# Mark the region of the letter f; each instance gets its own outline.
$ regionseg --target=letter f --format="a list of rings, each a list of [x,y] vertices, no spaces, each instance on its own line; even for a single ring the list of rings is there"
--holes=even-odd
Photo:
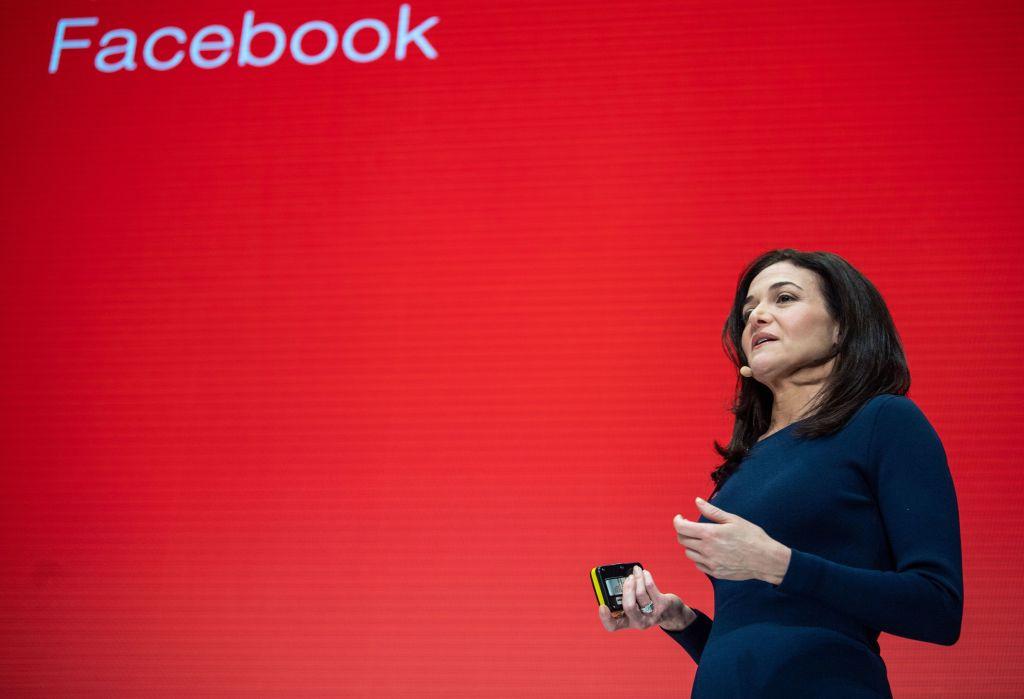
[[[89,39],[71,40],[65,40],[65,28],[70,27],[81,27],[96,26],[99,21],[98,17],[78,17],[74,18],[62,18],[57,22],[49,66],[50,75],[58,71],[60,56],[63,49],[75,49],[86,48],[91,45]]]

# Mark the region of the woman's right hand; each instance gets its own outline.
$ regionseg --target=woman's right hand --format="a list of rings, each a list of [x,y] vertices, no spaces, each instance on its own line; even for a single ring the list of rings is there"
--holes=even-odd
[[[629,628],[636,629],[646,629],[658,624],[667,630],[682,630],[696,618],[696,614],[684,604],[678,596],[670,593],[660,593],[649,571],[634,566],[633,574],[627,576],[622,585],[622,602],[624,614],[614,618],[609,608],[605,605],[599,606],[599,615],[604,628],[610,632]],[[642,613],[641,608],[652,602],[654,607],[652,613]]]

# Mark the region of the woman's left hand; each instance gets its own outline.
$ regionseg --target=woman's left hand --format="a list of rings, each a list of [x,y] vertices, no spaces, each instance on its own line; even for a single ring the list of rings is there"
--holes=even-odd
[[[692,560],[700,571],[719,579],[732,580],[760,579],[778,586],[788,568],[791,550],[772,538],[759,526],[736,515],[727,512],[697,497],[697,505],[704,517],[712,521],[708,523],[690,521],[677,514],[673,521],[678,542],[685,547],[685,555]]]

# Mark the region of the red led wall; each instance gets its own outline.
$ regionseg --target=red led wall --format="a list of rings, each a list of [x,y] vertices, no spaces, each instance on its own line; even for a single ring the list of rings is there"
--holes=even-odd
[[[739,270],[761,251],[777,247],[833,251],[853,262],[885,295],[906,346],[916,400],[943,439],[960,501],[965,577],[964,632],[952,648],[883,635],[880,643],[897,697],[1014,697],[1023,683],[1020,405],[1022,326],[1022,5],[1010,2],[590,3],[411,2],[407,30],[437,16],[423,34],[436,58],[411,39],[398,59],[399,2],[128,3],[71,1],[9,4],[0,31],[4,147],[0,153],[0,283],[3,330],[0,405],[0,690],[11,696],[359,695],[474,696],[688,696],[695,665],[664,633],[604,632],[586,575],[593,565],[638,559],[688,604],[712,611],[711,586],[677,545],[670,518],[710,492],[711,440],[727,438],[734,376],[719,341]],[[271,66],[237,64],[245,11],[287,33],[317,19],[337,29],[331,58],[307,66],[287,48]],[[207,25],[224,25],[235,43],[220,67],[199,68],[187,44]],[[98,70],[101,38],[119,28],[135,35],[135,69]],[[57,71],[48,72],[59,19],[97,17],[65,34],[91,46],[62,50]],[[145,39],[165,26],[182,30],[153,43],[154,61],[183,60],[161,71],[142,60]],[[309,29],[298,56],[326,53],[330,35]],[[127,33],[110,37],[106,65],[129,59]],[[264,58],[276,45],[265,32],[249,48]]]

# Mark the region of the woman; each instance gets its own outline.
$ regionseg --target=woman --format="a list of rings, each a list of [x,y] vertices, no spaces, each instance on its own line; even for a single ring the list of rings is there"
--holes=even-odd
[[[928,420],[906,394],[911,383],[901,343],[883,298],[868,280],[837,254],[783,249],[761,255],[743,271],[722,337],[726,350],[741,372],[733,409],[735,422],[729,446],[714,445],[724,461],[712,474],[714,504],[697,499],[698,522],[677,515],[672,524],[688,558],[709,577],[714,589],[715,620],[659,589],[648,571],[635,570],[623,586],[624,615],[614,619],[606,606],[598,611],[607,630],[661,626],[698,664],[691,697],[892,697],[877,640],[880,632],[948,646],[959,639],[963,604],[962,564],[957,499],[942,444]]]

